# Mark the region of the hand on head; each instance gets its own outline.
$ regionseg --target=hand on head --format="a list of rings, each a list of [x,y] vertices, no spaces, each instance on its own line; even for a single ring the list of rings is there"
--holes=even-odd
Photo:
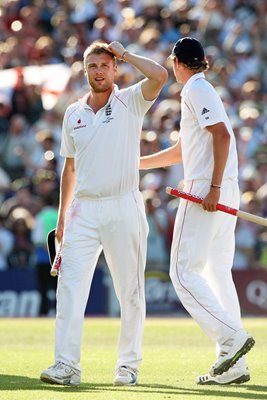
[[[107,50],[114,54],[117,59],[121,60],[123,57],[123,55],[125,52],[126,51],[124,47],[120,42],[115,41],[113,42],[112,42],[108,45]]]

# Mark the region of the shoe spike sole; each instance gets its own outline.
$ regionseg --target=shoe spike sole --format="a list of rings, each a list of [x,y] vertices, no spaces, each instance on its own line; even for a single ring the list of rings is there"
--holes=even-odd
[[[232,381],[224,383],[220,383],[215,381],[210,380],[206,381],[200,381],[196,384],[201,385],[215,385],[219,386],[233,384],[241,384],[249,381],[250,379],[250,375],[243,375]]]
[[[242,347],[235,355],[232,359],[227,360],[218,367],[213,369],[213,376],[221,375],[222,373],[226,372],[234,365],[235,365],[238,360],[243,356],[249,352],[254,345],[255,344],[255,340],[251,337],[250,339],[249,337]]]
[[[79,384],[76,384],[65,382],[64,383],[55,381],[50,378],[45,377],[41,377],[40,380],[45,383],[53,384],[57,385],[70,386],[79,386]]]

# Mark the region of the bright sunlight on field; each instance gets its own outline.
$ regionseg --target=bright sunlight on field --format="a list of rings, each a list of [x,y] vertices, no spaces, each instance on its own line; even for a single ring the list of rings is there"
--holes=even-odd
[[[196,385],[194,381],[197,375],[206,373],[215,359],[214,346],[200,330],[194,321],[189,318],[147,318],[143,346],[143,362],[140,369],[138,386],[132,387],[114,387],[112,381],[116,361],[117,343],[119,332],[119,320],[104,318],[85,318],[81,364],[82,368],[82,383],[80,387],[67,387],[45,384],[39,380],[40,371],[53,364],[54,334],[54,319],[0,319],[1,340],[0,344],[1,364],[0,387],[0,400],[7,400],[114,400],[152,400],[166,399],[189,400],[205,399],[216,400],[224,398],[231,399],[267,399],[267,320],[262,318],[254,319],[244,319],[244,325],[255,338],[256,344],[247,357],[251,375],[251,381],[242,385],[216,386],[205,387]]]

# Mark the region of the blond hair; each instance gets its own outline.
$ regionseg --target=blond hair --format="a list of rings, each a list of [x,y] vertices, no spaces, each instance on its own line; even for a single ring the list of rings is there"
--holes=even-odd
[[[86,66],[86,60],[89,55],[94,54],[98,55],[101,54],[105,53],[109,55],[114,60],[112,61],[116,62],[116,58],[114,54],[110,52],[107,48],[108,48],[108,44],[107,43],[99,42],[95,42],[88,46],[84,52],[83,57],[84,66]]]
[[[179,63],[180,63],[188,69],[189,69],[194,72],[203,72],[209,69],[209,63],[206,57],[205,59],[196,63],[195,61],[194,63],[181,61],[176,55],[172,54],[168,57],[173,60],[177,59]]]
[[[209,68],[209,63],[207,59],[205,57],[205,59],[196,64],[194,63],[186,62],[186,63],[179,60],[180,63],[184,65],[184,66],[192,71],[196,72],[203,72],[208,70]]]

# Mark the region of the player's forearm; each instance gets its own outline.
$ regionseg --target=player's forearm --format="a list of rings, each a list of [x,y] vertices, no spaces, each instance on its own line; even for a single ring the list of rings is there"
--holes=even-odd
[[[61,176],[60,189],[60,194],[59,211],[58,220],[60,221],[64,221],[65,214],[73,198],[74,192],[75,182],[76,178],[74,167],[72,167],[70,163],[66,162],[63,168]]]
[[[165,167],[169,166],[182,162],[182,156],[181,147],[180,143],[175,144],[175,145],[157,153],[150,155],[141,157],[140,160],[140,164],[139,168],[141,169],[145,169],[156,168]]]
[[[213,148],[214,162],[214,166],[211,183],[215,185],[219,185],[220,187],[223,177],[224,171],[228,156],[229,152],[230,140],[230,136],[224,124],[218,128],[220,129],[213,130]]]
[[[61,180],[60,191],[60,195],[59,214],[59,219],[64,219],[65,214],[73,198],[74,190],[74,186],[73,182],[68,179],[63,179]]]
[[[159,82],[159,83],[163,85],[166,80],[167,80],[168,74],[166,69],[162,66],[156,62],[152,60],[145,57],[134,54],[127,51],[126,51],[123,57],[123,60],[129,63],[139,70],[141,73],[151,81]]]
[[[168,73],[166,69],[162,66],[156,62],[145,57],[133,54],[128,52],[121,43],[116,41],[108,44],[108,50],[114,54],[117,59],[125,61],[129,63],[139,70],[146,78],[142,83],[142,91],[143,95],[146,100],[154,100],[158,95],[168,77]]]

